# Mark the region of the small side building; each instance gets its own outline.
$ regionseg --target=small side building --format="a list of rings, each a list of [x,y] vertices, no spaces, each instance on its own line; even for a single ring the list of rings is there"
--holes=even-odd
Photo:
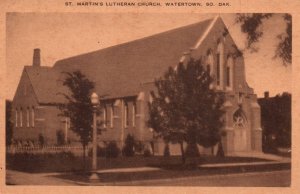
[[[57,105],[65,100],[61,95],[56,95],[60,92],[61,84],[57,75],[58,75],[51,67],[41,66],[40,53],[40,49],[34,49],[33,64],[30,66],[25,66],[22,73],[21,78],[12,103],[14,127],[13,130],[13,136],[14,144],[21,146],[25,145],[30,146],[42,144],[54,145],[57,144],[57,134],[60,130],[64,131],[66,140],[67,141],[71,139],[77,139],[72,132],[68,130],[69,124],[68,118],[60,117],[60,111]]]

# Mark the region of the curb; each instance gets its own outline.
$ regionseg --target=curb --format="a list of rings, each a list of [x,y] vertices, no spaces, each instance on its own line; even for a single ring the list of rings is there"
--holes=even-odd
[[[282,162],[277,161],[273,162],[260,162],[244,163],[229,163],[213,164],[206,164],[200,165],[197,167],[206,168],[215,168],[230,167],[247,166],[256,166],[265,165],[282,164],[289,164],[292,162]]]
[[[265,174],[272,174],[280,172],[289,172],[292,170],[273,170],[275,171],[257,172],[235,173],[227,174],[208,175],[200,176],[192,176],[175,178],[157,179],[143,180],[133,181],[119,182],[115,182],[101,183],[101,181],[97,183],[89,182],[71,181],[67,181],[74,183],[78,185],[87,186],[134,186],[137,184],[143,184],[152,183],[152,184],[165,182],[164,183],[175,181],[186,180],[191,180],[200,178],[205,179],[217,178],[236,177],[242,177],[254,175]]]

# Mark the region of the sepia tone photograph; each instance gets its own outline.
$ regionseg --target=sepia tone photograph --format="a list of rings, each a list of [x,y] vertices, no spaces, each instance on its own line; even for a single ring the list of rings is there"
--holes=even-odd
[[[89,186],[191,186],[214,187],[291,187],[291,154],[292,46],[292,15],[288,13],[112,13],[34,13],[6,12],[6,77],[10,78],[6,83],[6,130],[5,135],[6,185],[45,185],[62,186],[66,185]]]

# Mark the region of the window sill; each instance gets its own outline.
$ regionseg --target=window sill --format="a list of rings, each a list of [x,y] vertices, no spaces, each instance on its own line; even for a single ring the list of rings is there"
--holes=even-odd
[[[216,90],[223,90],[222,87],[223,86],[217,85],[216,88]]]
[[[232,87],[230,87],[226,86],[226,91],[232,91]]]

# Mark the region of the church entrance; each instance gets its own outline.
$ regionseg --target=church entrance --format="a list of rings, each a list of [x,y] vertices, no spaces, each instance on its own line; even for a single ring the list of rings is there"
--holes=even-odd
[[[247,120],[241,108],[234,113],[233,118],[234,137],[234,150],[237,152],[246,151],[247,149]]]

